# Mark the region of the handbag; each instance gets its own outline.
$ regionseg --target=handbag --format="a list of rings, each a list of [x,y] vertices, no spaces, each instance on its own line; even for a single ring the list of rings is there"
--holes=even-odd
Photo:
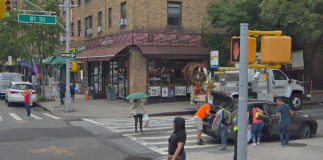
[[[130,115],[137,115],[137,111],[138,110],[134,109],[130,111]]]
[[[32,106],[33,104],[33,102],[29,102],[29,105]]]
[[[256,111],[256,119],[259,120],[267,121],[268,119],[266,116],[261,113],[257,111],[257,108]]]
[[[284,107],[288,112],[290,116],[290,121],[292,122],[293,121],[293,117],[292,117],[288,108],[283,104]]]
[[[174,155],[168,155],[168,159],[166,160],[172,160],[173,156]],[[177,156],[175,160],[181,160],[182,158],[182,156]]]

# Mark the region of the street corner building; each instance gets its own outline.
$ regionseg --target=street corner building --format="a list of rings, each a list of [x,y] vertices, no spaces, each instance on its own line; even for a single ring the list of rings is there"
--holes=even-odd
[[[179,0],[175,1],[161,0],[146,0],[142,1],[128,0],[88,0],[86,1],[71,2],[77,4],[78,2],[80,7],[72,9],[71,14],[71,36],[78,40],[72,41],[71,46],[83,43],[86,49],[76,57],[75,61],[81,61],[85,64],[83,76],[83,84],[94,87],[94,99],[106,98],[109,99],[123,99],[131,93],[138,92],[142,92],[146,93],[151,97],[147,98],[148,103],[178,101],[190,100],[190,86],[185,79],[183,74],[184,68],[189,62],[201,62],[207,60],[211,52],[202,46],[202,37],[201,30],[202,20],[206,15],[206,8],[211,0]]]

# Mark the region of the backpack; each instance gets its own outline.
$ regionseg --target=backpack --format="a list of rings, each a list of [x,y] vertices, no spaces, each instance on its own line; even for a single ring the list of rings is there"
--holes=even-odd
[[[232,122],[231,113],[229,110],[222,110],[222,116],[221,123],[224,125],[231,125]]]

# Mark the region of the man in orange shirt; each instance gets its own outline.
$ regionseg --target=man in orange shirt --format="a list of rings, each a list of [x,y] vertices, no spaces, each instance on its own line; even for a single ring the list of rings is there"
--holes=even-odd
[[[200,108],[196,113],[194,117],[194,121],[196,122],[198,132],[197,133],[197,143],[195,144],[199,145],[203,145],[201,138],[201,135],[203,131],[203,119],[207,116],[215,116],[215,114],[212,114],[210,113],[211,107],[213,104],[213,102],[211,101],[209,101],[208,104],[206,104],[200,107]]]

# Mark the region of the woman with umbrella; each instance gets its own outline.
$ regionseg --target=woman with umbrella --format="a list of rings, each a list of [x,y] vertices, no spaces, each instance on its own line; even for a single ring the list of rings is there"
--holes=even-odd
[[[139,119],[140,129],[140,133],[143,133],[142,126],[143,113],[144,114],[146,114],[146,111],[144,109],[144,105],[141,99],[144,98],[150,97],[146,94],[141,92],[135,92],[137,93],[133,93],[126,97],[126,99],[131,99],[133,100],[132,104],[130,108],[130,115],[131,113],[134,117],[135,121],[135,132],[138,133],[137,130],[138,119]]]

